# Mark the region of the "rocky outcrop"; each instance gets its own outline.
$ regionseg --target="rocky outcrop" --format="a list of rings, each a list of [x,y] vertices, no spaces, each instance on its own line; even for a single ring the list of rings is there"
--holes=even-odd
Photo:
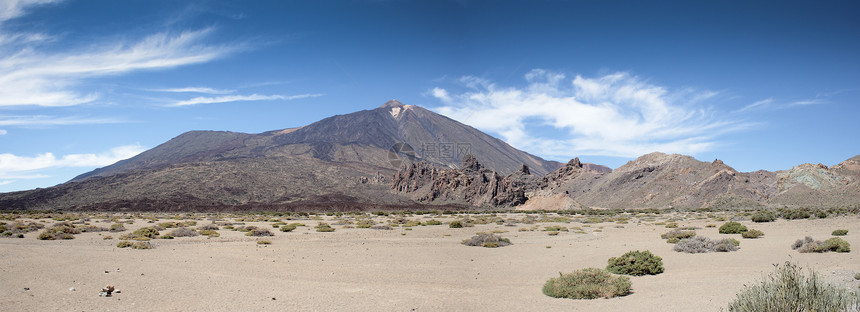
[[[516,206],[525,203],[527,199],[525,195],[526,189],[535,182],[531,175],[529,167],[525,165],[521,166],[520,170],[503,177],[494,171],[483,167],[473,155],[465,155],[462,161],[462,167],[458,169],[440,169],[433,165],[425,162],[412,163],[405,166],[394,175],[392,189],[396,192],[407,195],[420,203],[461,203],[476,206]]]

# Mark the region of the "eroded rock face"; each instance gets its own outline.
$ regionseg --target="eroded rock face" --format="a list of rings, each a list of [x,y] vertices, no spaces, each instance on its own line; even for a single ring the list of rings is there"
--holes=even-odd
[[[408,164],[396,173],[393,179],[392,189],[400,193],[405,194],[422,203],[463,203],[475,206],[515,206],[523,204],[527,199],[525,194],[527,186],[532,184],[534,179],[530,174],[529,168],[524,165],[517,171],[507,176],[502,177],[497,172],[483,167],[473,155],[467,155],[462,159],[463,166],[459,169],[440,169],[430,164],[422,162]]]

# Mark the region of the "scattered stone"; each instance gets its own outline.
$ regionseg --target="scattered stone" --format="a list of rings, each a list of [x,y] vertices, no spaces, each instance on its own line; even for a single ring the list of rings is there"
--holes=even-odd
[[[113,292],[115,291],[115,287],[114,286],[109,284],[102,288],[98,295],[101,297],[111,297]]]
[[[73,287],[69,288],[69,291],[73,291],[77,290]]]
[[[27,287],[24,288],[25,291],[29,291],[31,289]]]

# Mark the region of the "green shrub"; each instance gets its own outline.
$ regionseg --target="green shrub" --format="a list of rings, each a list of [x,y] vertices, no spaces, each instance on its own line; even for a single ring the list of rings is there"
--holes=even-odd
[[[613,257],[608,260],[608,264],[606,270],[612,273],[637,276],[648,275],[654,275],[662,273],[664,269],[662,265],[662,258],[653,254],[649,251],[641,251],[630,251],[619,257]]]
[[[462,222],[458,220],[454,220],[456,221],[451,221],[449,224],[449,228],[463,228],[464,226]]]
[[[764,234],[762,231],[754,229],[751,229],[747,231],[742,233],[742,237],[745,238],[758,238],[762,236],[764,236]]]
[[[219,237],[220,235],[221,234],[214,230],[202,230],[199,233],[202,235],[210,237],[208,238],[214,237]]]
[[[363,219],[356,222],[356,228],[368,228],[372,227],[375,223],[373,220],[369,219]]]
[[[37,237],[37,239],[42,240],[55,240],[56,238],[53,234],[48,231],[42,231]]]
[[[132,242],[128,241],[121,241],[117,243],[116,247],[121,248],[125,248],[130,247],[134,244]]]
[[[138,237],[155,238],[159,235],[160,235],[159,231],[157,230],[153,227],[145,227],[134,231],[132,234],[133,237]]]
[[[467,246],[479,246],[489,248],[494,248],[507,246],[512,244],[509,239],[500,237],[492,234],[484,233],[479,233],[479,234],[469,239],[462,241],[461,243]]]
[[[728,222],[724,224],[719,228],[719,233],[722,234],[740,234],[744,232],[748,231],[747,227],[737,222]]]
[[[274,236],[273,232],[272,234],[268,229],[255,229],[251,231],[250,231],[245,234],[247,236],[261,237],[262,236]]]
[[[165,234],[158,237],[160,239],[174,239],[175,237],[173,235],[169,234]]]
[[[808,253],[812,252],[819,253],[833,251],[843,253],[850,252],[850,244],[840,238],[836,237],[831,238],[823,242],[814,240],[814,239],[808,236],[802,240],[798,240],[792,245],[792,249],[802,253]]]
[[[317,232],[333,232],[336,230],[328,224],[324,222],[321,222],[315,227]]]
[[[765,222],[771,222],[776,220],[777,216],[775,213],[767,211],[760,211],[755,213],[751,216],[751,220],[758,223]]]
[[[632,283],[627,277],[613,275],[605,270],[594,268],[588,268],[565,274],[559,273],[559,277],[548,280],[543,287],[542,292],[548,296],[558,298],[583,299],[610,298],[629,294]]]
[[[428,225],[440,225],[443,223],[439,221],[434,219],[432,219],[427,221],[423,224]]]
[[[827,283],[814,271],[810,270],[808,275],[802,273],[801,268],[787,261],[783,266],[776,266],[775,272],[764,278],[760,283],[747,286],[737,294],[736,298],[728,307],[728,311],[856,311],[860,306],[860,295],[851,293],[845,289]]]
[[[665,224],[665,228],[677,228],[678,226],[679,225],[675,222],[670,222]]]
[[[257,244],[262,245],[269,245],[273,243],[269,240],[260,240],[256,242]]]
[[[854,276],[855,281],[856,280],[860,280],[860,273],[856,273]]]
[[[143,241],[138,241],[140,242],[136,242],[132,245],[131,246],[132,249],[151,249],[153,248],[151,244],[149,242]]]
[[[811,217],[811,212],[807,209],[793,209],[789,210],[784,210],[780,213],[782,217],[788,220],[803,219],[807,219]]]
[[[296,225],[292,224],[288,224],[286,225],[280,226],[280,231],[285,232],[290,232],[296,229],[297,228]]]
[[[833,236],[843,236],[847,235],[848,231],[849,230],[840,229],[836,229],[838,230],[834,230],[832,233]]]
[[[688,238],[696,236],[696,232],[691,230],[672,229],[674,230],[661,234],[661,238],[666,240],[670,243],[676,243],[682,239]]]

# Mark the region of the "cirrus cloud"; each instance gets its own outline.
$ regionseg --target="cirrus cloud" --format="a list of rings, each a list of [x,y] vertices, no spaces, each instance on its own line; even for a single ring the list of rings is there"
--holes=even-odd
[[[266,95],[253,94],[249,95],[232,95],[213,97],[197,97],[187,100],[177,102],[170,106],[188,106],[202,104],[225,103],[229,102],[248,101],[279,100],[291,100],[316,97],[323,96],[323,94],[304,94],[288,96],[278,95]]]
[[[564,159],[577,155],[632,157],[655,151],[674,153],[694,154],[710,150],[716,146],[719,135],[745,128],[746,124],[723,119],[702,103],[715,96],[718,92],[688,90],[672,91],[665,87],[652,84],[628,73],[620,72],[593,78],[577,75],[571,80],[563,74],[536,69],[525,75],[527,85],[523,87],[503,87],[485,79],[468,76],[460,79],[460,84],[467,89],[459,94],[437,87],[427,93],[441,101],[444,105],[434,109],[439,113],[498,135],[511,145],[549,158]],[[552,135],[545,134],[547,128],[551,129]]]

